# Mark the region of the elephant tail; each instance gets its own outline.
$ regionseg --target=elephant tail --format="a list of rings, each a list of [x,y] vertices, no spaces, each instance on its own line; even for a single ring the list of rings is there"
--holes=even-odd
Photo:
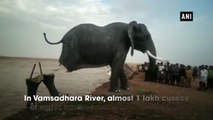
[[[48,41],[46,35],[46,33],[43,33],[44,37],[46,42],[52,45],[56,45],[57,44],[62,43],[62,40],[58,42],[54,43]]]

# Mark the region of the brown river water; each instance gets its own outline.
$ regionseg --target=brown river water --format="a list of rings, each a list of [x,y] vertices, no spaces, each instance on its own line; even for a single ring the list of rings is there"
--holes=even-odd
[[[27,94],[27,87],[25,82],[26,78],[29,78],[30,74],[35,63],[41,62],[42,66],[42,70],[44,74],[48,74],[52,73],[55,74],[55,83],[56,87],[61,94],[76,95],[81,95],[90,94],[97,87],[106,82],[108,82],[109,78],[107,74],[107,70],[103,67],[97,68],[83,69],[67,73],[65,67],[59,67],[59,64],[57,60],[47,59],[38,59],[18,58],[10,58],[0,57],[0,111],[1,115],[0,116],[0,120],[6,117],[19,111],[20,110],[25,108],[26,103],[23,96]],[[47,89],[42,82],[38,88],[37,95],[50,95]],[[33,76],[34,77],[40,73],[38,63]]]

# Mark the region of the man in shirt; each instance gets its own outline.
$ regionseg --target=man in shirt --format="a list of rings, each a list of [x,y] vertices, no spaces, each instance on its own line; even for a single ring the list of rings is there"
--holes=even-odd
[[[207,84],[208,71],[207,70],[205,66],[203,64],[201,67],[199,81],[199,90],[206,90]]]

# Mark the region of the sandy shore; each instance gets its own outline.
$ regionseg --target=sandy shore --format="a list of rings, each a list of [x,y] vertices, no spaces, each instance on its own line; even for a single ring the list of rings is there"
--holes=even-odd
[[[108,82],[109,77],[107,74],[107,72],[104,67],[88,69],[83,69],[79,70],[69,73],[67,73],[65,68],[61,67],[59,67],[59,64],[57,60],[49,59],[36,59],[18,58],[14,58],[0,57],[0,93],[1,97],[0,102],[0,112],[1,114],[0,119],[15,113],[20,110],[24,108],[25,108],[25,103],[23,97],[23,96],[27,94],[27,87],[25,81],[26,78],[29,78],[32,68],[35,63],[41,62],[43,71],[44,74],[48,74],[51,73],[55,74],[55,84],[59,92],[63,94],[76,95],[83,95],[88,94],[94,91],[96,87],[97,87],[106,82]],[[43,84],[40,84],[37,94],[42,95],[49,95],[49,94],[46,88]],[[34,76],[40,74],[39,68],[37,63]]]

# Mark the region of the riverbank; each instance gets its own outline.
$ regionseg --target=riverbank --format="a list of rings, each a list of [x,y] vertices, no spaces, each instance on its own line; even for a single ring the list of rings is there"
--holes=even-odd
[[[133,96],[134,101],[121,101],[119,100],[103,102],[65,102],[50,102],[42,103],[38,106],[48,106],[52,105],[56,108],[55,110],[47,109],[40,109],[35,111],[29,110],[23,110],[18,113],[11,116],[6,119],[22,119],[47,119],[52,120],[56,119],[65,120],[110,120],[114,119],[117,120],[121,119],[128,120],[157,120],[155,119],[164,120],[192,120],[196,119],[203,120],[211,120],[213,117],[213,101],[212,103],[213,95],[213,91],[197,91],[197,80],[192,81],[192,88],[187,88],[183,87],[164,84],[144,81],[144,73],[140,73],[135,75],[133,79],[129,80],[130,89],[127,91],[123,90],[119,93],[108,92],[109,82],[107,82],[96,88],[94,92],[91,93],[91,95],[96,96],[105,96],[106,99],[109,96]],[[61,107],[59,110],[59,105]]]

